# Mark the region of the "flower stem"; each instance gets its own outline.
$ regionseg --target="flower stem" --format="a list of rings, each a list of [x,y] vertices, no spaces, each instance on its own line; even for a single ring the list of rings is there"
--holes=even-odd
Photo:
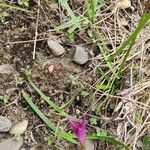
[[[81,150],[86,150],[85,145],[82,144],[81,146]]]

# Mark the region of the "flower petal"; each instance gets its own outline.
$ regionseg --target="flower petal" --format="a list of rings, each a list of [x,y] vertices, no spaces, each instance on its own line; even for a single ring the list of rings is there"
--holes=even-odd
[[[74,118],[70,118],[69,121],[69,125],[70,123],[71,128],[74,132],[78,138],[79,142],[83,145],[85,142],[86,128],[86,117],[84,114],[82,117],[82,121],[78,121]]]

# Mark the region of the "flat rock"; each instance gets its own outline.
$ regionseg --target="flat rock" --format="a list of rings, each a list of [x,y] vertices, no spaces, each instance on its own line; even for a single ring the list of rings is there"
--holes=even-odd
[[[86,150],[95,150],[95,145],[93,141],[87,139],[85,142],[85,146]]]
[[[7,139],[1,142],[0,145],[0,150],[19,150],[23,144],[23,138],[20,138],[19,141],[16,140],[12,138],[8,138],[10,139]]]
[[[74,56],[73,57],[73,61],[81,65],[85,64],[88,60],[88,54],[83,47],[77,46],[75,50]]]
[[[117,4],[118,7],[122,9],[126,9],[130,7],[131,7],[131,0],[120,0]]]
[[[50,37],[47,41],[47,43],[50,49],[54,56],[55,55],[57,57],[61,56],[62,55],[66,52],[62,45],[61,45],[57,42],[53,40],[51,40]]]
[[[4,116],[0,116],[0,132],[5,132],[9,131],[12,125],[12,123],[8,118]]]
[[[4,65],[0,65],[0,73],[6,74],[10,74],[15,72],[15,71],[14,67],[8,64],[2,64]]]
[[[27,128],[28,124],[28,120],[24,119],[23,121],[16,124],[10,129],[10,134],[16,135],[20,135],[24,133]]]

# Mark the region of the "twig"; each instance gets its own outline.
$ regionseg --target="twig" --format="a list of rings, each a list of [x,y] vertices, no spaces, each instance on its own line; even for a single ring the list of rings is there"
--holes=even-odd
[[[40,0],[38,0],[38,6],[37,15],[36,26],[35,35],[34,44],[33,55],[33,59],[35,59],[36,45],[36,43],[38,32],[37,33],[38,27],[39,18],[40,8]]]
[[[35,40],[26,40],[22,41],[17,41],[11,42],[13,41],[7,42],[4,44],[6,45],[10,44],[8,45],[16,44],[29,43],[33,43]],[[40,38],[42,39],[37,39],[36,38],[36,42],[40,41],[44,41],[48,39],[49,38]]]

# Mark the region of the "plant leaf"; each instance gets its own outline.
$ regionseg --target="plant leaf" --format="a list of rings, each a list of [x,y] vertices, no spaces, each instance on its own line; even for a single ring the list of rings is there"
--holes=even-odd
[[[71,9],[67,2],[67,0],[59,0],[59,3],[66,9],[68,13],[71,17],[72,21],[75,26],[74,29],[75,27],[78,28],[76,27],[80,28],[80,23],[78,19],[75,15],[73,11]]]
[[[105,135],[101,135],[91,134],[93,135],[88,135],[87,138],[93,140],[101,140],[109,142],[114,145],[119,146],[126,149],[126,150],[130,150],[130,148],[124,143],[120,141],[114,137]]]

